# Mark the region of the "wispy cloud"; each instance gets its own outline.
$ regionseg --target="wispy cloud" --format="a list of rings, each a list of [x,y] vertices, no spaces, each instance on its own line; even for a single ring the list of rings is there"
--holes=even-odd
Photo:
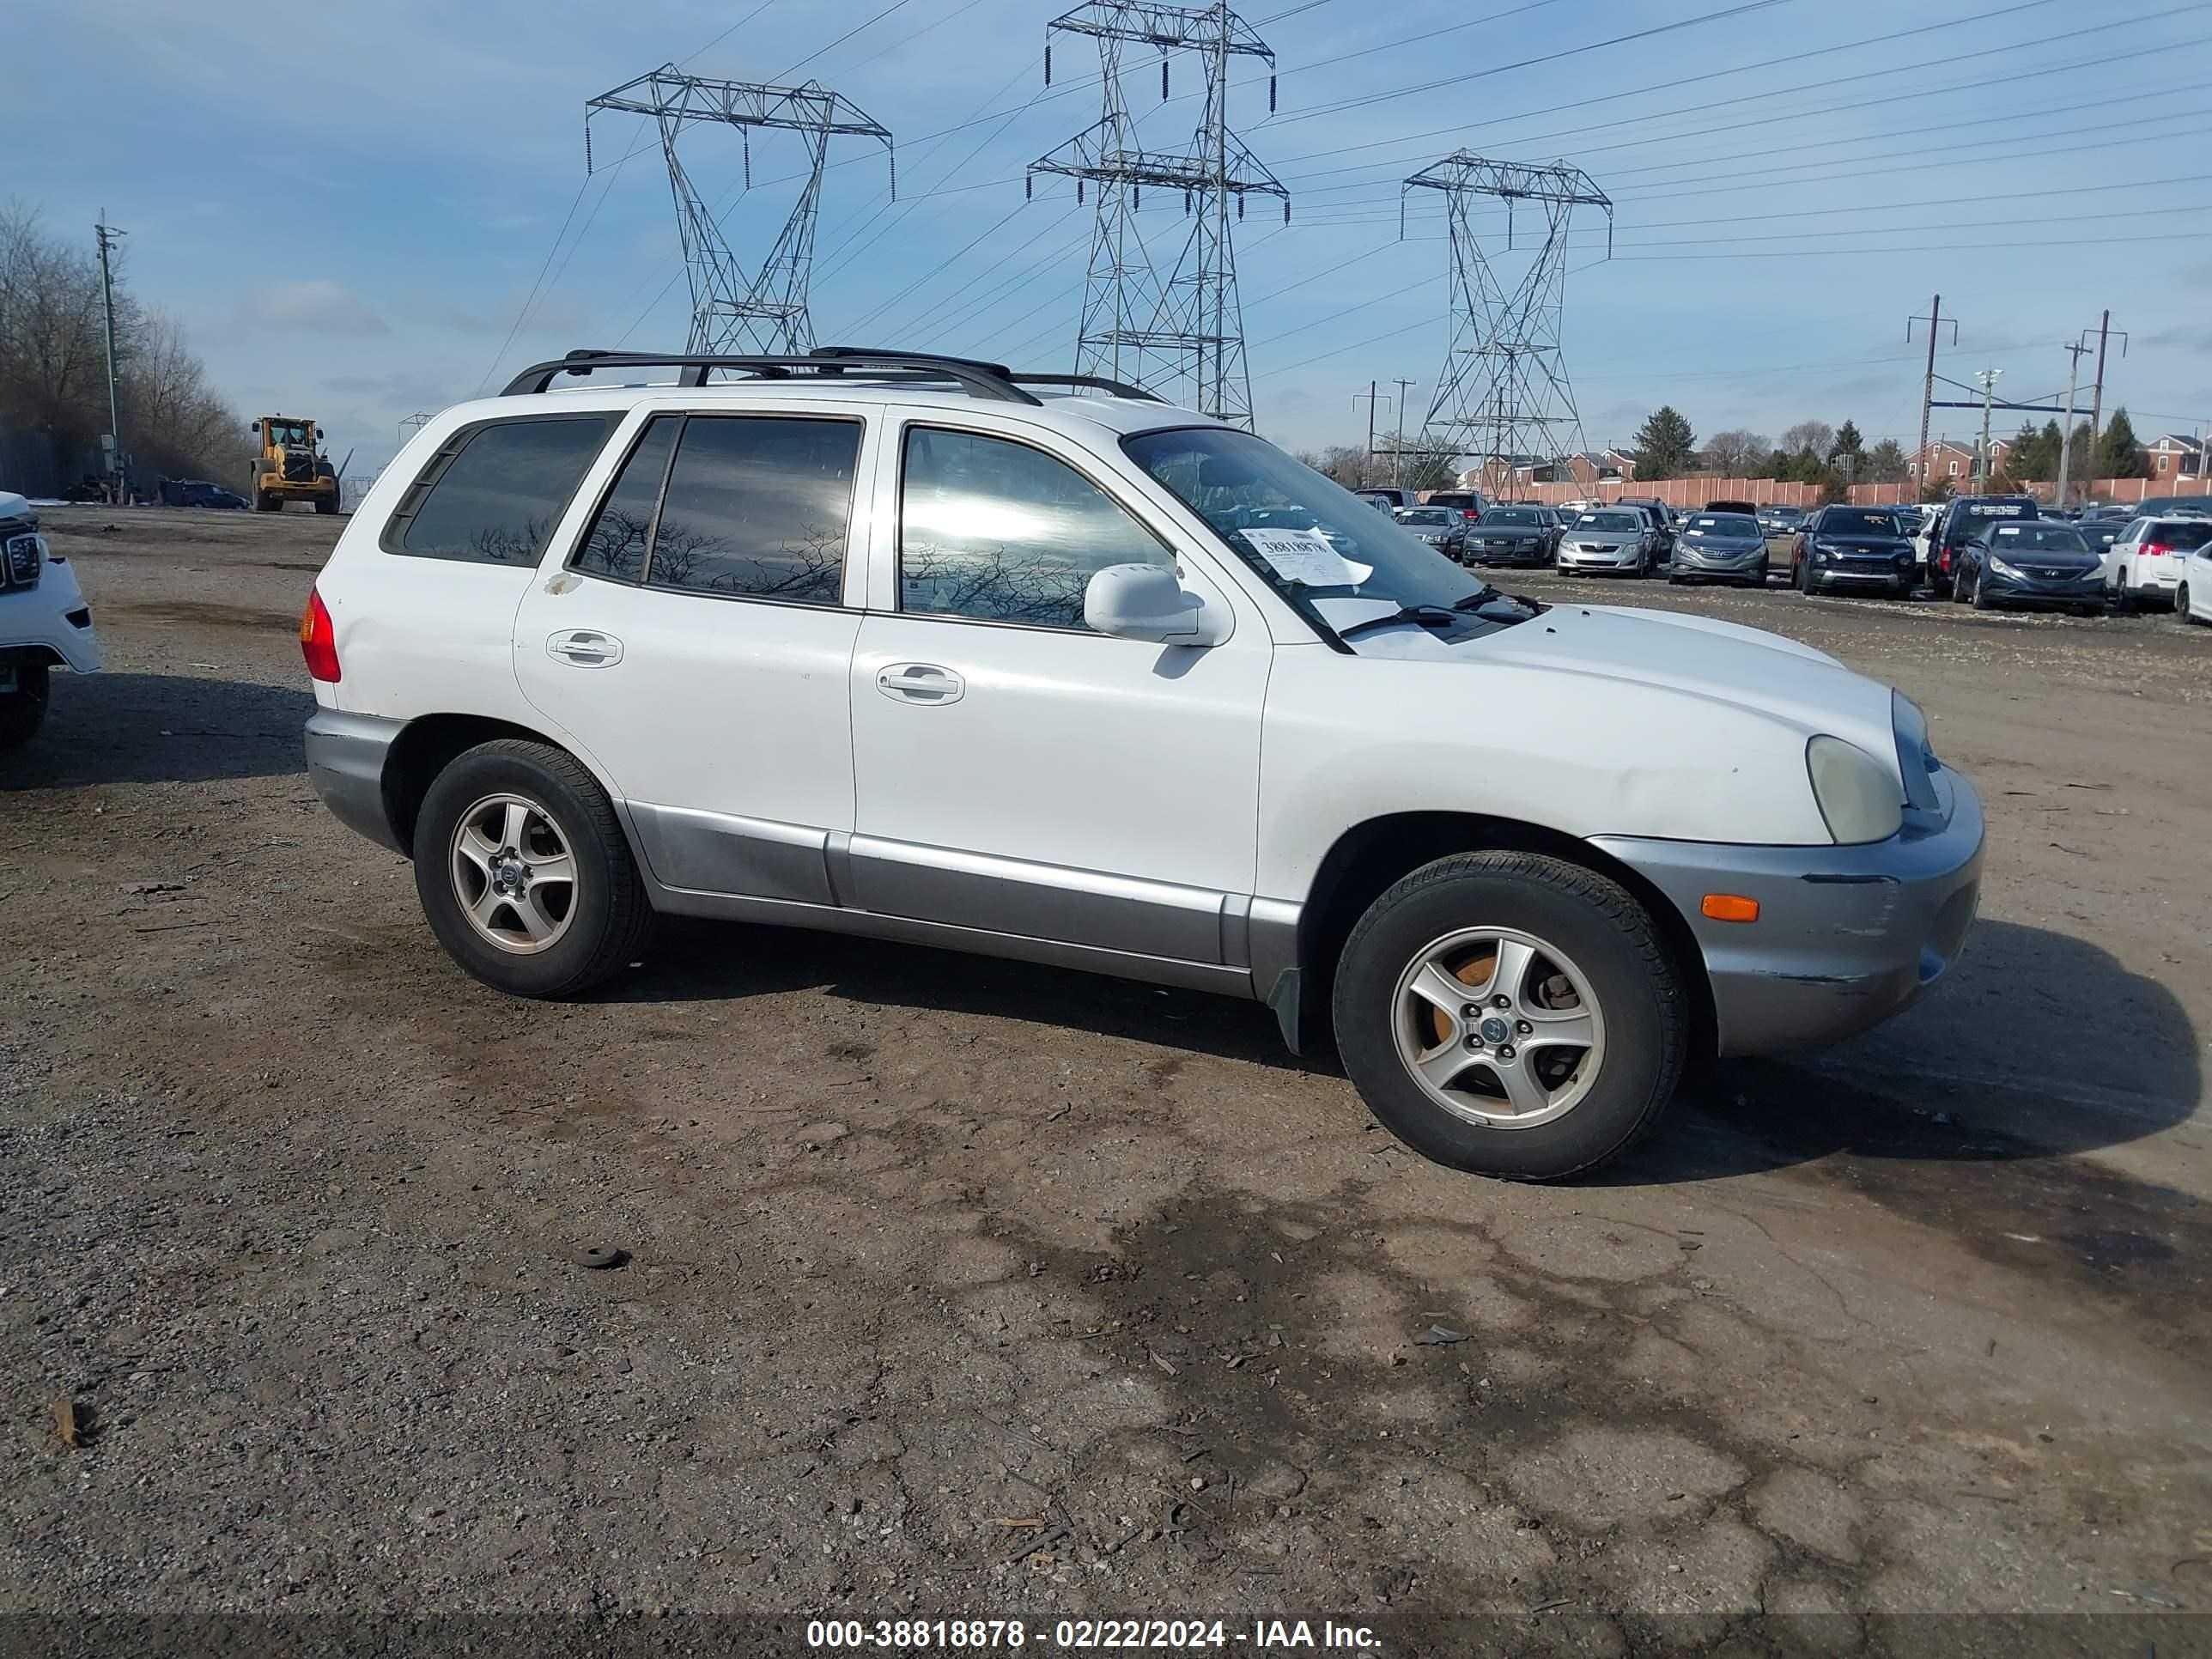
[[[269,327],[360,337],[384,336],[392,331],[386,320],[358,296],[342,285],[330,279],[311,279],[258,289],[249,297],[246,307],[248,315]]]

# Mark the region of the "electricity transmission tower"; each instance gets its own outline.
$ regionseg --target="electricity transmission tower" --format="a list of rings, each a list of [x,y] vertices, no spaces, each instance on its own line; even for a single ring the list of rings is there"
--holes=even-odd
[[[830,140],[836,136],[876,138],[891,153],[892,193],[896,196],[896,158],[890,132],[842,97],[811,82],[795,88],[684,76],[669,64],[589,100],[586,120],[587,175],[590,170],[590,117],[603,109],[654,118],[674,198],[692,306],[688,353],[799,354],[813,349],[808,294],[818,205]],[[750,132],[754,128],[791,130],[803,136],[811,171],[774,246],[756,275],[747,276],[678,155],[677,139],[686,125],[712,121],[738,128],[744,142],[744,186],[751,186]]]
[[[1606,214],[1610,252],[1613,204],[1583,170],[1561,163],[1538,165],[1496,161],[1461,150],[1403,180],[1401,234],[1407,191],[1418,187],[1443,193],[1447,204],[1451,265],[1449,343],[1425,423],[1425,444],[1474,458],[1488,478],[1494,468],[1508,483],[1516,465],[1555,464],[1587,447],[1561,354],[1561,323],[1569,228],[1577,206],[1596,207]],[[1508,251],[1515,252],[1515,204],[1534,203],[1541,212],[1544,236],[1516,276],[1510,262],[1493,262],[1482,250],[1474,223],[1480,204],[1494,198],[1506,204]]]
[[[1097,43],[1104,102],[1099,122],[1030,166],[1030,190],[1038,172],[1074,178],[1079,202],[1087,182],[1097,187],[1096,218],[1077,346],[1076,371],[1128,380],[1230,422],[1250,428],[1252,418],[1230,217],[1243,218],[1246,195],[1261,194],[1279,199],[1288,222],[1289,191],[1229,129],[1226,108],[1231,59],[1241,55],[1261,58],[1273,70],[1273,51],[1223,0],[1198,9],[1130,0],[1090,0],[1048,25],[1047,84],[1053,31],[1092,37]],[[1159,49],[1163,94],[1168,95],[1168,53],[1180,48],[1200,53],[1206,80],[1204,110],[1189,151],[1147,151],[1139,143],[1121,87],[1122,47],[1129,42]],[[1145,245],[1135,218],[1146,186],[1182,200],[1193,227],[1176,264],[1163,277]]]

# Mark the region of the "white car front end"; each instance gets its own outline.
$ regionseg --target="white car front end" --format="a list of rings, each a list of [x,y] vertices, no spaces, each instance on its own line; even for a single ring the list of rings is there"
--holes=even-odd
[[[49,676],[55,666],[86,674],[98,671],[103,662],[90,611],[70,563],[51,553],[27,501],[20,495],[0,491],[0,750],[27,741],[43,717]]]

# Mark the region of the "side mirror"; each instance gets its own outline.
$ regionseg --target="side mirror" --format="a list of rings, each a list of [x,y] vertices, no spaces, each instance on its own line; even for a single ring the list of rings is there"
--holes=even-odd
[[[1103,568],[1093,574],[1085,588],[1085,620],[1092,629],[1103,635],[1179,646],[1207,647],[1219,643],[1230,635],[1230,614],[1224,605],[1184,589],[1174,568],[1152,563],[1130,563]]]
[[[258,435],[261,430],[261,423],[258,419],[251,422],[250,430]]]

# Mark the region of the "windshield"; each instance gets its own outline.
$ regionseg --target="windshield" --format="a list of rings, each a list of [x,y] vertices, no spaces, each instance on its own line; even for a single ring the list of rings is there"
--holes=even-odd
[[[1527,508],[1495,508],[1485,513],[1478,522],[1483,526],[1536,526],[1542,523],[1541,516],[1534,510]]]
[[[1409,525],[1436,526],[1449,526],[1454,522],[1454,514],[1443,509],[1425,507],[1407,510],[1402,514],[1401,521]]]
[[[307,447],[312,443],[311,428],[307,422],[273,422],[268,423],[265,429],[271,443],[283,447]]]
[[[1990,545],[2000,553],[2012,550],[2064,551],[2087,553],[2089,550],[2080,533],[2069,526],[2056,523],[2039,522],[2018,525],[2003,524],[1994,526],[1990,534]]]
[[[1864,534],[1894,536],[1901,534],[1895,515],[1892,512],[1862,509],[1832,509],[1820,519],[1820,530],[1827,533]]]
[[[1692,520],[1687,527],[1688,534],[1751,538],[1759,538],[1760,532],[1754,519],[1747,516],[1733,514],[1700,515]]]
[[[1627,512],[1585,513],[1576,521],[1576,529],[1613,532],[1634,532],[1642,530],[1642,522],[1637,514]]]
[[[1335,625],[1313,607],[1324,599],[1379,601],[1398,609],[1425,607],[1443,612],[1492,592],[1444,555],[1334,482],[1254,434],[1223,428],[1200,427],[1150,431],[1124,438],[1123,449],[1137,465],[1206,522],[1236,555],[1285,596],[1310,621],[1333,633]],[[1461,620],[1509,623],[1534,613],[1497,596],[1507,612],[1493,615],[1488,604]]]

